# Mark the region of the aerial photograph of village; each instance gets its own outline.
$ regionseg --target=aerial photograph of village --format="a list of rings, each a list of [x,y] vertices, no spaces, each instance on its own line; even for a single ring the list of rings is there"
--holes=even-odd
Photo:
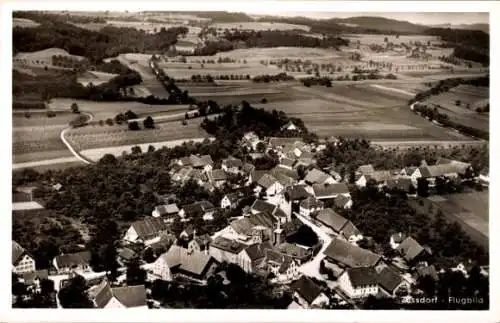
[[[272,14],[229,11],[113,11],[12,11],[12,308],[269,309],[384,310],[488,310],[490,306],[489,249],[489,97],[490,32],[488,12],[425,13],[343,12]]]

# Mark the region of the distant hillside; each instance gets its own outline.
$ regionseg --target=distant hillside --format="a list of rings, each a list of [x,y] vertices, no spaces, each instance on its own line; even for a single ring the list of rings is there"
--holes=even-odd
[[[329,21],[339,24],[347,24],[347,26],[354,26],[367,29],[372,29],[382,31],[388,31],[406,34],[407,33],[415,34],[422,33],[427,27],[422,25],[418,25],[410,22],[391,19],[381,17],[361,16],[359,17],[342,18],[337,18],[329,19]]]
[[[489,24],[483,24],[480,23],[476,24],[458,24],[460,25],[445,24],[435,25],[431,27],[442,28],[460,29],[463,30],[475,30],[482,31],[489,34]]]

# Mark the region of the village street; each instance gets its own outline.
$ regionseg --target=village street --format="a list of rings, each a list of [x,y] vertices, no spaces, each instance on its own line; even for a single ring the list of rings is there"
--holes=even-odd
[[[322,242],[322,248],[312,260],[300,266],[299,269],[305,275],[310,277],[314,277],[320,280],[325,280],[319,272],[320,264],[324,257],[325,257],[324,252],[332,240],[332,238],[325,232],[305,217],[295,212],[296,217],[313,230]]]

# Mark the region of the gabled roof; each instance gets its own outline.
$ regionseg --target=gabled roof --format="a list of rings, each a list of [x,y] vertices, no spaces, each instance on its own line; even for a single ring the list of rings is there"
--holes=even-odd
[[[332,195],[344,194],[348,194],[349,190],[346,184],[344,183],[336,183],[334,184],[314,184],[313,186],[313,190],[317,198],[333,196]]]
[[[208,234],[204,234],[204,235],[195,236],[193,240],[201,247],[208,246],[211,240],[212,240],[210,236]]]
[[[403,233],[399,232],[391,235],[391,240],[395,241],[393,242],[398,244],[401,243],[406,237],[407,236]]]
[[[229,158],[222,160],[222,165],[224,165],[229,168],[235,168],[233,167],[239,168],[243,166],[241,159],[235,158],[231,156]]]
[[[169,266],[171,268],[176,267],[181,270],[188,273],[196,275],[202,275],[210,261],[212,257],[202,252],[193,252],[189,253],[187,248],[182,247],[177,245],[172,245],[170,249],[166,253],[161,256]]]
[[[264,242],[262,243],[254,244],[250,246],[248,246],[245,250],[252,262],[254,262],[265,258],[266,254],[266,251],[272,248],[272,245],[268,242]]]
[[[309,256],[310,256],[310,251],[306,249],[290,243],[284,242],[274,248],[277,252],[287,255],[295,259],[298,259],[303,260]]]
[[[335,206],[340,208],[344,208],[344,207],[350,200],[349,198],[343,195],[338,195],[334,200]]]
[[[252,181],[256,183],[266,174],[267,174],[267,171],[263,170],[256,170],[252,171],[250,176],[251,176]]]
[[[357,171],[364,175],[368,175],[374,173],[372,172],[376,172],[375,171],[374,167],[370,164],[366,165],[362,165],[358,167]]]
[[[282,146],[280,147],[282,147],[288,144],[293,144],[298,141],[301,142],[302,140],[301,138],[297,137],[293,138],[283,137],[270,137],[269,140],[269,145],[274,148]]]
[[[296,160],[294,159],[286,158],[282,158],[279,164],[282,165],[286,166],[293,167],[293,166],[296,162]]]
[[[12,265],[16,265],[17,263],[22,257],[26,252],[26,250],[20,245],[16,242],[17,241],[12,240]]]
[[[405,239],[396,249],[403,257],[405,260],[410,261],[417,257],[419,254],[425,250],[426,249],[422,246],[414,239],[410,236]]]
[[[419,266],[416,268],[417,276],[420,277],[430,276],[432,279],[436,281],[439,280],[439,277],[434,265],[430,265],[432,266]]]
[[[90,251],[83,251],[81,252],[59,255],[55,257],[55,261],[57,265],[58,268],[71,267],[81,265],[87,265],[89,264],[91,259],[91,255]]]
[[[212,159],[210,155],[204,155],[199,157],[195,155],[191,155],[190,158],[193,167],[198,168],[204,167],[204,166],[208,165],[212,165],[214,164]]]
[[[243,250],[245,249],[246,245],[238,242],[227,239],[223,237],[220,236],[211,241],[210,246],[215,248],[220,249],[233,254],[238,254]]]
[[[336,232],[340,232],[348,222],[349,221],[330,208],[329,208],[318,211],[315,215],[317,220],[334,230]]]
[[[399,274],[394,270],[389,267],[384,267],[378,274],[378,280],[379,286],[385,290],[386,291],[392,294],[397,287],[401,284],[402,280],[402,278],[400,274]]]
[[[280,167],[279,165],[275,167],[268,172],[271,175],[276,177],[277,176],[281,175],[286,176],[295,180],[298,180],[299,178],[298,173],[296,170],[292,170],[282,167]]]
[[[296,181],[292,178],[282,174],[278,173],[275,177],[281,185],[285,187],[288,186],[293,185],[295,182]]]
[[[104,308],[114,296],[121,304],[128,308],[133,307],[139,307],[146,306],[146,290],[144,285],[129,286],[123,287],[117,287],[111,288],[107,279],[104,279],[99,286],[94,300],[98,308]]]
[[[310,304],[319,296],[322,292],[321,288],[317,285],[308,277],[303,276],[293,283],[291,285],[292,290],[296,291],[300,295]]]
[[[252,203],[251,209],[258,212],[263,212],[267,213],[272,214],[274,210],[276,207],[275,205],[265,201],[258,199],[256,199],[253,204]]]
[[[244,165],[243,163],[242,170],[246,173],[252,173],[250,172],[254,171],[255,167],[253,164],[249,163],[245,163]]]
[[[156,206],[155,209],[159,214],[160,216],[164,215],[175,214],[179,212],[179,210],[176,204],[174,202],[173,204],[163,205]]]
[[[390,171],[383,170],[379,170],[381,171],[376,171],[372,173],[367,175],[368,178],[373,180],[378,183],[390,180],[394,177]]]
[[[145,219],[133,222],[131,226],[133,227],[139,238],[143,239],[160,232],[166,230],[168,226],[163,219],[159,218],[145,218]]]
[[[324,205],[325,204],[321,201],[311,196],[310,196],[304,200],[301,201],[300,206],[301,207],[305,209],[320,208],[322,208]]]
[[[278,181],[276,178],[266,173],[258,180],[257,184],[267,189],[268,188],[270,187]]]
[[[418,168],[419,167],[411,166],[409,167],[405,167],[405,171],[406,175],[411,176]]]
[[[343,236],[347,239],[348,239],[352,236],[356,236],[361,234],[361,233],[355,226],[351,221],[348,221],[341,230]]]
[[[194,216],[202,214],[215,208],[213,204],[208,201],[204,200],[196,202],[190,204],[185,205],[181,208],[184,210],[185,214],[190,216],[192,215]]]
[[[397,179],[392,179],[387,181],[387,187],[391,189],[397,189],[405,192],[409,192],[412,185],[411,179],[407,178],[399,178]]]
[[[121,258],[128,261],[129,260],[131,260],[137,257],[137,254],[131,249],[127,248],[123,248],[119,250],[118,255]]]
[[[183,166],[190,166],[192,165],[192,161],[190,157],[186,156],[184,157],[182,157],[179,159]]]
[[[250,236],[252,233],[253,228],[259,226],[269,228],[273,228],[274,219],[271,213],[261,212],[262,213],[255,214],[250,216],[235,220],[230,223],[231,228],[239,234]]]
[[[423,178],[435,177],[443,176],[445,175],[458,173],[458,171],[456,167],[452,164],[440,164],[442,165],[423,166],[419,167],[420,172]]]
[[[453,160],[449,159],[440,157],[436,162],[435,166],[436,165],[451,165],[455,168],[457,172],[463,174],[471,165],[470,163],[462,162],[463,161]]]
[[[294,186],[289,186],[285,188],[285,194],[287,194],[290,200],[302,200],[307,198],[311,196],[306,190],[304,185],[292,185]]]
[[[381,256],[370,251],[366,249],[361,248],[341,239],[335,238],[331,242],[324,252],[326,257],[345,266],[352,268],[363,267],[370,267],[374,266],[378,263],[381,258]]]
[[[347,273],[350,281],[353,287],[356,288],[360,287],[378,285],[378,277],[377,273],[375,269],[371,267],[360,267],[358,268],[351,268],[347,269]]]
[[[41,279],[39,280],[48,279],[49,274],[47,269],[43,269],[41,270],[37,270],[33,272],[27,272],[21,273],[21,276],[25,283],[26,284],[30,285],[33,284],[36,279]]]
[[[227,180],[227,176],[225,172],[221,169],[217,169],[207,172],[207,176],[210,182],[218,181],[223,181]]]
[[[331,177],[329,174],[325,173],[315,168],[309,171],[304,179],[307,183],[314,184],[321,184],[325,183],[326,180]]]
[[[236,193],[230,193],[223,196],[226,197],[231,203],[235,203],[238,202],[239,198],[238,194]]]
[[[291,126],[297,127],[292,121],[288,121],[286,124],[281,127],[281,129],[286,129],[290,127]]]

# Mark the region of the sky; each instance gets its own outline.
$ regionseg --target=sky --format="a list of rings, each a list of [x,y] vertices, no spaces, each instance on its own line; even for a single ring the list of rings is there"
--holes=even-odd
[[[380,12],[283,12],[277,13],[271,13],[275,16],[284,16],[288,17],[295,16],[303,16],[315,19],[344,18],[358,16],[375,16],[407,21],[418,24],[428,25],[443,24],[464,24],[485,23],[489,23],[489,14],[485,12],[404,12],[399,13],[397,12],[384,13]],[[266,13],[262,11],[257,10],[253,11],[246,11],[250,14],[265,15]]]

